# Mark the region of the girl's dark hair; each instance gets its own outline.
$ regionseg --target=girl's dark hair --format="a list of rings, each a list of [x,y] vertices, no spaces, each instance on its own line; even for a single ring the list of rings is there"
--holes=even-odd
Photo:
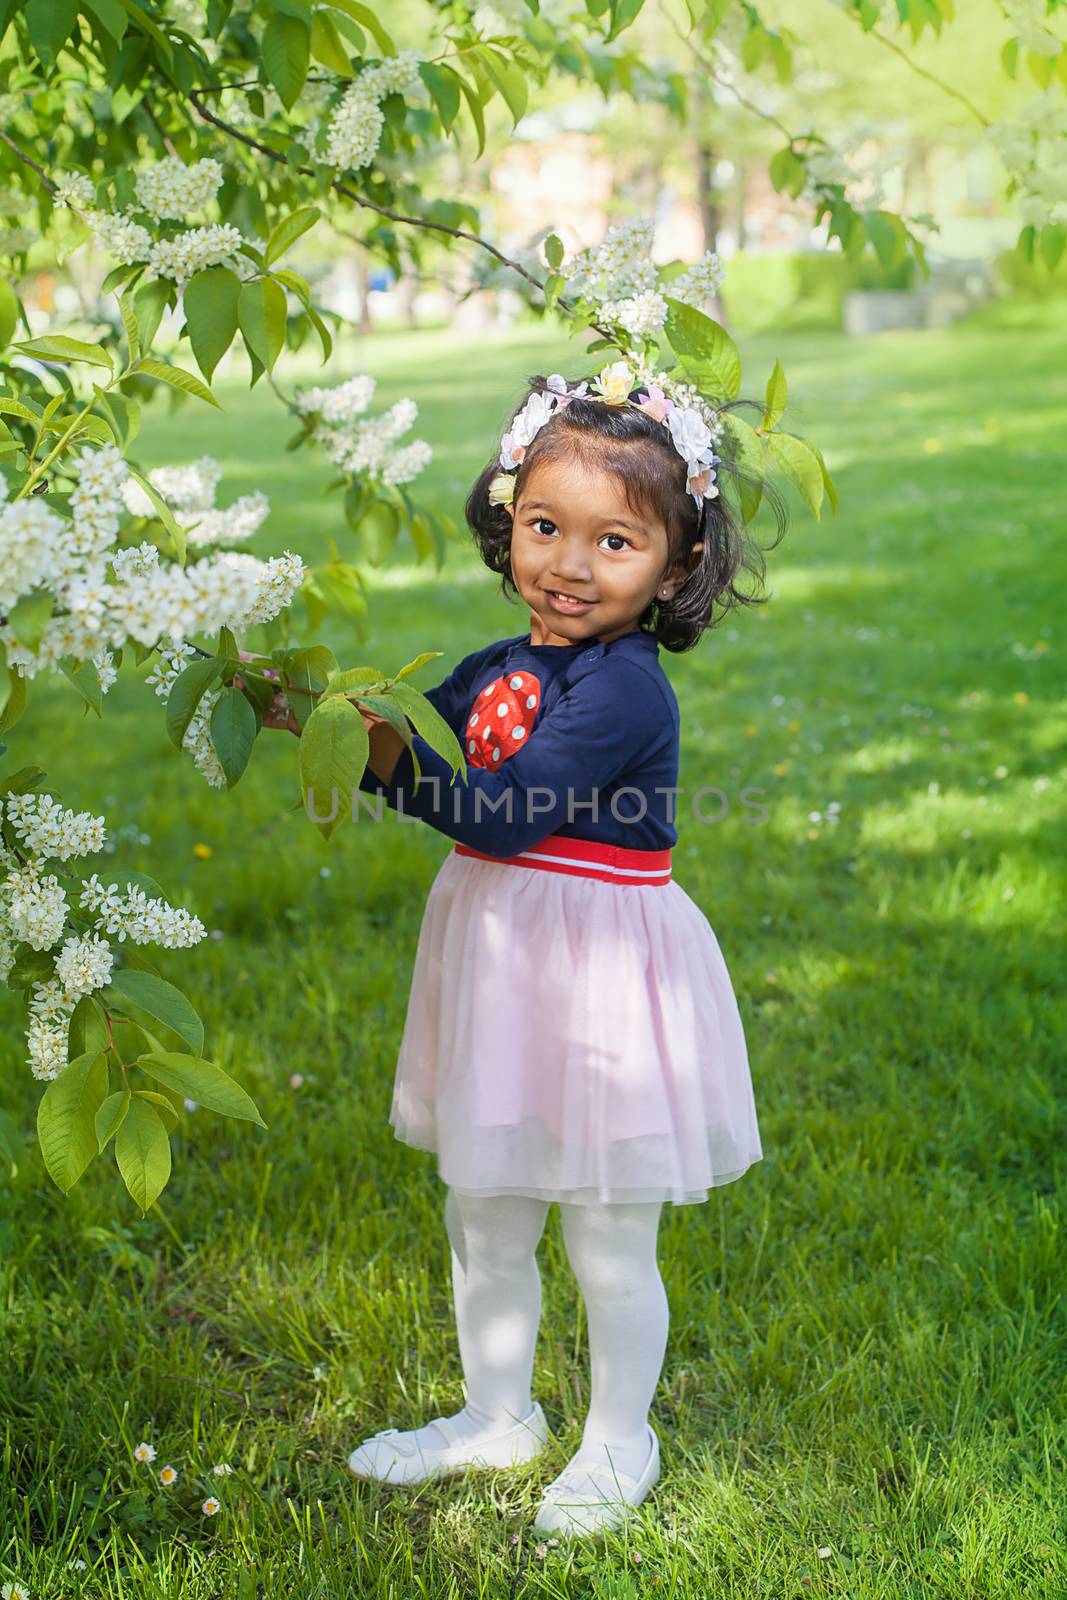
[[[723,452],[722,464],[715,469],[720,494],[698,507],[686,487],[687,468],[664,425],[635,407],[577,398],[555,412],[530,443],[516,473],[515,503],[533,467],[568,452],[619,477],[630,509],[657,516],[668,532],[668,567],[685,561],[697,541],[705,547],[669,602],[655,597],[640,617],[639,629],[654,634],[663,648],[679,654],[696,646],[704,631],[719,622],[734,606],[763,604],[766,596],[739,590],[733,582],[742,570],[753,573],[761,585],[765,574],[762,549],[745,532],[739,507],[741,494],[761,489],[775,521],[778,536],[767,549],[773,548],[784,535],[788,518],[782,499],[771,485],[752,476],[727,454],[731,437],[728,431],[715,453]],[[512,521],[505,508],[489,501],[489,484],[501,470],[499,450],[474,483],[465,503],[466,518],[486,567],[501,575],[505,599],[518,594],[510,569]],[[550,393],[545,376],[534,375],[501,435],[508,431],[532,392]],[[718,408],[726,412],[754,402],[738,402]],[[643,391],[631,390],[633,400]]]

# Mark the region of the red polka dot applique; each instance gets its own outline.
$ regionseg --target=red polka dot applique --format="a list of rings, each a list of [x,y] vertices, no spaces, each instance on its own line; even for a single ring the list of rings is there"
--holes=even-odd
[[[480,692],[473,704],[467,723],[464,737],[466,758],[470,765],[492,769],[520,749],[530,733],[541,699],[541,685],[537,675],[527,671],[518,670],[499,677]]]

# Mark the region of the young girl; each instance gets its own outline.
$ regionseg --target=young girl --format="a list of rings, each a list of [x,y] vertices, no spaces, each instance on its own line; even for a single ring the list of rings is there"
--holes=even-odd
[[[672,874],[679,753],[679,707],[658,653],[693,648],[719,608],[751,600],[732,585],[741,567],[763,570],[717,486],[719,418],[692,390],[643,385],[619,362],[591,383],[535,376],[495,459],[476,480],[465,509],[483,560],[529,610],[529,630],[474,651],[427,696],[464,745],[466,783],[415,733],[421,780],[416,788],[410,752],[396,730],[364,708],[372,748],[361,788],[455,840],[431,887],[419,936],[390,1114],[396,1138],[435,1154],[445,1189],[444,1217],[467,1404],[410,1432],[389,1428],[361,1442],[348,1461],[356,1476],[407,1485],[470,1465],[504,1468],[540,1455],[551,1436],[530,1384],[542,1303],[536,1252],[551,1201],[559,1202],[565,1248],[587,1309],[592,1397],[578,1451],[546,1490],[533,1525],[541,1532],[589,1533],[617,1525],[659,1480],[659,1440],[648,1419],[668,1340],[668,1304],[655,1250],[661,1206],[706,1201],[709,1188],[734,1181],[762,1156],[741,1018],[715,932]]]

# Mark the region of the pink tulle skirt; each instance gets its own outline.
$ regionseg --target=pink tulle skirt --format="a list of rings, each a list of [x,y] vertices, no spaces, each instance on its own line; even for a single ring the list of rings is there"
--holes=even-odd
[[[473,857],[452,850],[445,859],[429,891],[418,942],[389,1118],[397,1139],[436,1154],[439,1177],[448,1185],[477,1194],[509,1193],[573,1203],[660,1201],[683,1204],[707,1200],[709,1188],[731,1182],[762,1157],[743,1026],[723,955],[707,918],[675,880],[636,886]]]

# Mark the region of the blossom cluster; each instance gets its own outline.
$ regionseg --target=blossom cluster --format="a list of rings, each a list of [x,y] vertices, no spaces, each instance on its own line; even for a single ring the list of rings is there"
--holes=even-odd
[[[1067,98],[1059,87],[1050,87],[1026,103],[1017,121],[995,123],[990,130],[990,136],[1022,197],[1021,211],[1024,225],[1039,227],[1049,224],[1067,225]]]
[[[723,277],[723,266],[716,252],[706,252],[696,264],[668,282],[661,284],[658,270],[651,257],[655,223],[649,217],[612,226],[600,245],[581,248],[560,270],[572,288],[596,307],[596,320],[616,323],[635,338],[653,337],[665,324],[668,312],[665,295],[702,310],[716,292]]]
[[[1046,25],[1048,10],[1045,0],[1001,0],[1001,7],[1014,30],[1020,47],[1050,59],[1057,57],[1063,47],[1062,42]]]
[[[148,473],[149,480],[186,528],[188,545],[202,548],[214,545],[244,543],[255,533],[269,513],[269,499],[260,491],[240,497],[225,508],[215,506],[217,488],[222,469],[221,463],[208,455],[186,465],[158,467]],[[135,480],[127,480],[123,487],[125,505],[135,516],[150,517],[155,516],[155,507],[144,489]]]
[[[161,159],[138,175],[135,184],[136,195],[142,209],[158,219],[180,220],[201,209],[214,198],[223,180],[223,168],[219,162],[211,158],[202,159],[190,165],[183,163],[179,157],[170,155]]]
[[[124,896],[113,885],[101,885],[97,872],[80,884],[77,903],[82,913],[91,913],[89,930],[68,930],[69,893],[55,873],[44,870],[52,862],[96,854],[105,847],[104,818],[65,809],[48,793],[27,792],[0,797],[0,812],[18,843],[12,850],[0,840],[0,982],[7,980],[20,942],[34,950],[54,952],[53,974],[28,986],[28,1063],[34,1078],[49,1082],[68,1064],[69,1020],[79,1000],[109,983],[115,959],[108,936],[141,944],[151,942],[170,948],[191,946],[207,933],[200,919],[128,883]],[[68,872],[69,888],[73,894],[78,881]]]
[[[226,266],[245,281],[259,270],[243,250],[245,244],[260,248],[263,241],[245,238],[233,224],[215,222],[179,230],[167,225],[186,220],[191,213],[200,212],[213,201],[224,177],[222,164],[210,157],[186,165],[178,156],[168,156],[137,174],[133,183],[138,206],[116,210],[96,205],[96,190],[86,174],[74,172],[59,176],[54,201],[79,211],[90,226],[96,244],[119,265],[145,264],[157,277],[171,279],[181,287],[197,272],[212,266]],[[164,224],[160,234],[153,224]]]
[[[76,485],[70,497],[70,523],[35,496],[0,505],[0,607],[8,614],[21,597],[39,588],[51,592],[57,603],[35,650],[19,642],[9,619],[0,622],[0,640],[6,645],[8,662],[28,678],[57,665],[64,656],[93,661],[105,691],[116,679],[112,653],[131,639],[150,646],[197,632],[216,632],[222,625],[238,630],[272,619],[291,602],[305,575],[302,558],[290,551],[264,562],[243,551],[218,550],[184,567],[160,560],[159,549],[149,541],[124,549],[116,548],[128,469],[116,447],[84,448],[73,465]],[[227,508],[197,513],[196,535],[204,542],[246,537],[268,511],[265,497],[252,495]]]
[[[322,446],[331,462],[346,472],[363,473],[386,484],[398,485],[413,480],[432,460],[432,447],[424,440],[415,440],[395,451],[391,446],[411,427],[417,415],[417,403],[405,396],[379,416],[359,421],[373,399],[376,379],[362,373],[333,388],[312,387],[298,395],[297,406],[302,415],[315,419],[311,437]]]
[[[329,119],[325,132],[325,161],[335,168],[355,171],[367,166],[376,155],[384,123],[380,101],[391,93],[406,93],[420,83],[419,69],[420,57],[415,50],[407,49],[365,68],[345,92]]]

